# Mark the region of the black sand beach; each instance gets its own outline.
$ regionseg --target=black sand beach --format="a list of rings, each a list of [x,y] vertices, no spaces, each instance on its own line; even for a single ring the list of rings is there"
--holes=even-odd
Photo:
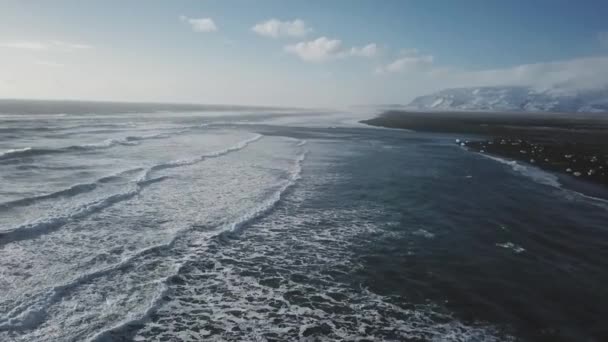
[[[460,133],[466,136],[476,136],[477,138],[464,138],[454,142],[466,147],[472,151],[486,153],[519,161],[534,165],[542,169],[558,173],[563,175],[608,187],[608,115],[600,113],[594,114],[528,113],[464,113],[450,112],[446,113],[436,112],[431,113],[396,111],[388,111],[377,117],[363,122],[370,125],[419,131],[451,133]]]

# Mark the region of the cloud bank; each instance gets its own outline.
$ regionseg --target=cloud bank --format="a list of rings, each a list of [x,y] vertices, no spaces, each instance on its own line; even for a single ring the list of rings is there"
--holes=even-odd
[[[258,35],[272,38],[289,37],[303,37],[313,31],[302,19],[296,19],[292,21],[281,21],[277,19],[270,19],[266,21],[258,23],[250,29]]]
[[[323,62],[336,59],[354,56],[357,57],[374,57],[378,52],[378,48],[374,42],[362,47],[358,47],[344,48],[341,40],[324,37],[321,37],[314,40],[301,42],[285,46],[284,49],[287,53],[294,54],[304,61],[309,62]]]
[[[548,88],[557,87],[567,89],[590,89],[608,86],[608,57],[588,57],[556,62],[526,64],[508,68],[493,69],[477,71],[470,71],[454,69],[435,69],[431,76],[437,78],[445,78],[454,82],[465,85],[518,85],[531,86],[539,88]]]
[[[383,103],[390,102],[407,103],[415,97],[450,88],[500,86],[520,86],[531,87],[538,91],[549,91],[566,95],[575,94],[581,91],[604,89],[608,87],[608,57],[587,57],[568,60],[518,65],[510,67],[476,70],[437,65],[433,60],[418,55],[401,57],[381,67],[380,72],[376,71],[376,88],[385,89],[386,93],[373,93],[376,102]]]

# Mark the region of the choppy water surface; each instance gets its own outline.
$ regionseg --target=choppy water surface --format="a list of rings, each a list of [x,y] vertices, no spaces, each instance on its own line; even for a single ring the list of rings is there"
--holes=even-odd
[[[373,128],[355,124],[347,115],[226,113],[205,113],[41,115],[19,114],[0,116],[0,340],[5,341],[282,341],[286,340],[321,341],[605,341],[608,335],[603,319],[608,315],[608,203],[561,188],[558,178],[536,169],[467,152],[452,144],[453,137]]]

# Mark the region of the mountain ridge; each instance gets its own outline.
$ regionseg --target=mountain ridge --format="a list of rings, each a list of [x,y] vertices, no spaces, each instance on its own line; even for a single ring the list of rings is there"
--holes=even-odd
[[[608,87],[596,89],[578,90],[556,87],[544,90],[538,90],[532,87],[518,86],[494,86],[490,87],[449,88],[428,95],[420,96],[411,101],[407,108],[419,110],[466,111],[532,112],[561,112],[570,113],[574,112],[597,113],[608,112]]]

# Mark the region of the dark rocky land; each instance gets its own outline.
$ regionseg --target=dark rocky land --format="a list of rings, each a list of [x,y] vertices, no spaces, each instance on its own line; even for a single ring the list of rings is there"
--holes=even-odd
[[[518,113],[508,113],[422,112],[388,111],[375,118],[362,122],[370,125],[419,131],[451,133],[458,133],[472,137],[460,139],[455,142],[472,151],[485,153],[522,162],[536,166],[542,169],[603,186],[608,188],[608,115],[600,113],[596,114]]]

